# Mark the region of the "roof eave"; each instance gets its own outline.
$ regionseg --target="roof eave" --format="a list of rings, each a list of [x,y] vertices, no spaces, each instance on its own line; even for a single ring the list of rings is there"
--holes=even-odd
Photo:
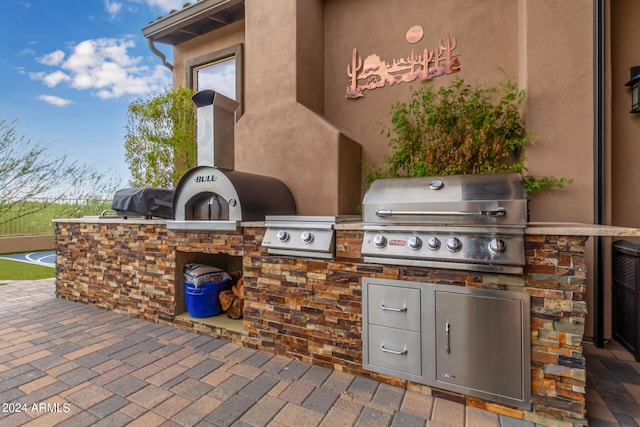
[[[201,0],[176,12],[149,24],[142,29],[144,37],[152,41],[156,41],[173,33],[179,32],[184,28],[192,24],[209,18],[211,15],[224,10],[238,4],[243,3],[244,0]]]

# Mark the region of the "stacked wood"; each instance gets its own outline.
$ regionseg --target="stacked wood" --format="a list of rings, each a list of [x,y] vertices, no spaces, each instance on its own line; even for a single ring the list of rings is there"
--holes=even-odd
[[[243,279],[239,278],[236,284],[232,286],[231,290],[222,291],[219,296],[220,301],[223,311],[227,312],[227,316],[233,319],[239,319],[243,317],[243,308],[244,304],[243,291]]]
[[[220,303],[223,311],[227,311],[231,305],[234,299],[237,299],[230,288],[229,290],[225,290],[220,293],[219,296]]]

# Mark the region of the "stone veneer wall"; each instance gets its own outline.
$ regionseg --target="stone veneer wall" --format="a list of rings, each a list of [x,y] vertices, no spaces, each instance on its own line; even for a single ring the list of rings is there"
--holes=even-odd
[[[586,384],[586,367],[582,344],[587,311],[586,298],[586,266],[584,254],[587,237],[528,235],[525,244],[527,260],[525,271],[526,290],[531,296],[532,395],[533,407],[541,412],[547,413],[563,419],[584,421],[586,412],[585,392]],[[530,420],[536,422],[535,417]]]
[[[359,231],[340,231],[337,235],[337,256],[335,261],[326,262],[282,257],[266,257],[261,248],[245,252],[244,266],[246,299],[245,304],[245,345],[295,357],[308,362],[449,398],[498,413],[545,425],[586,424],[585,392],[586,380],[585,361],[582,354],[582,341],[586,311],[585,295],[586,271],[584,256],[586,237],[544,236],[527,236],[525,245],[527,260],[524,277],[451,270],[367,264],[362,262],[360,251],[363,233]],[[469,397],[464,397],[397,378],[362,370],[361,311],[361,277],[374,277],[459,286],[527,292],[531,295],[532,411],[526,411]]]
[[[454,400],[502,414],[549,426],[585,425],[585,363],[582,353],[582,340],[586,310],[585,296],[586,272],[584,257],[585,237],[547,236],[526,236],[527,264],[524,277],[437,269],[367,264],[363,262],[360,253],[362,231],[341,229],[337,233],[337,258],[329,261],[270,256],[260,244],[264,231],[262,227],[246,227],[243,232],[187,233],[167,230],[164,224],[58,222],[56,231],[57,271],[57,296],[212,335],[229,338],[246,346],[289,356],[332,369],[344,371]],[[532,411],[526,411],[432,388],[400,379],[362,370],[361,313],[361,277],[371,277],[528,292],[531,297],[532,395]],[[242,256],[245,292],[244,334],[236,334],[211,326],[175,317],[176,279],[176,252],[221,253]]]
[[[176,251],[188,253],[220,254],[242,256],[246,239],[241,232],[207,233],[168,230],[164,221],[94,222],[64,220],[56,222],[55,238],[56,260],[56,293],[58,297],[80,302],[165,324],[174,325],[197,332],[230,339],[237,343],[241,343],[240,335],[224,329],[175,317],[176,313],[176,282],[182,279],[182,273],[176,275]]]

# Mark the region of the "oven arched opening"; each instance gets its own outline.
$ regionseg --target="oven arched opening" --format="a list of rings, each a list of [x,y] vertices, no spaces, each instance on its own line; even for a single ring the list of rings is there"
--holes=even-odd
[[[218,194],[211,192],[201,192],[190,198],[185,205],[185,220],[229,220],[229,205],[226,199]]]

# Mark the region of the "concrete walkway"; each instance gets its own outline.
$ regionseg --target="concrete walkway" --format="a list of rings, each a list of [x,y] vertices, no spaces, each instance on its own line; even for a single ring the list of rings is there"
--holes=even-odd
[[[0,287],[0,423],[3,427],[23,425],[32,426],[216,426],[423,426],[518,427],[532,424],[371,380],[315,366],[285,357],[241,347],[230,342],[191,333],[89,306],[55,298],[53,278],[31,282],[14,282]]]

